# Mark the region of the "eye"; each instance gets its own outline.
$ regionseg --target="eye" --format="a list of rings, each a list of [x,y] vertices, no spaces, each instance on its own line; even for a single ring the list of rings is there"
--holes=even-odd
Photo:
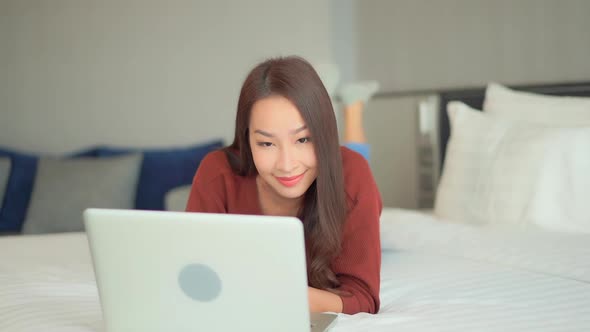
[[[298,139],[297,142],[300,143],[307,143],[311,141],[311,138],[309,137],[305,137]]]
[[[270,142],[257,142],[257,145],[261,147],[271,147],[272,145],[272,143]]]

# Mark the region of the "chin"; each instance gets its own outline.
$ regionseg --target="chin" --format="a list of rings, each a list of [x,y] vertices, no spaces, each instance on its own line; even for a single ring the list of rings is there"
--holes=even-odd
[[[296,199],[301,197],[305,195],[306,190],[304,190],[294,187],[296,188],[282,188],[276,191],[281,195],[279,196],[281,196],[288,199]]]

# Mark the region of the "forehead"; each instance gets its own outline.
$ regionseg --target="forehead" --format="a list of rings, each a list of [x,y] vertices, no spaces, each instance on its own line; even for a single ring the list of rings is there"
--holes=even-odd
[[[269,96],[258,101],[253,105],[251,113],[249,126],[258,129],[265,129],[271,131],[290,130],[306,125],[297,107],[288,99],[282,96]]]

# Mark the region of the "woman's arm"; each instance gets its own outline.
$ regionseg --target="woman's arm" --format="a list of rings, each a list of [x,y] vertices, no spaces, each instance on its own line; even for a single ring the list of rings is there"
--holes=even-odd
[[[332,264],[332,268],[341,284],[338,289],[342,302],[342,313],[353,314],[360,312],[377,313],[380,305],[379,293],[380,287],[381,252],[379,229],[379,222],[382,206],[381,198],[367,161],[361,156],[349,151],[343,154],[343,161],[345,165],[345,181],[347,193],[350,199],[346,222],[343,230],[342,249],[339,255]]]

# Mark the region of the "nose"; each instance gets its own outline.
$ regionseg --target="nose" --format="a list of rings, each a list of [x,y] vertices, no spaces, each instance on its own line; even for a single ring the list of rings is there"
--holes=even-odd
[[[280,151],[279,157],[276,164],[276,168],[282,173],[286,174],[290,174],[295,168],[296,164],[296,152],[289,147],[282,147]]]

